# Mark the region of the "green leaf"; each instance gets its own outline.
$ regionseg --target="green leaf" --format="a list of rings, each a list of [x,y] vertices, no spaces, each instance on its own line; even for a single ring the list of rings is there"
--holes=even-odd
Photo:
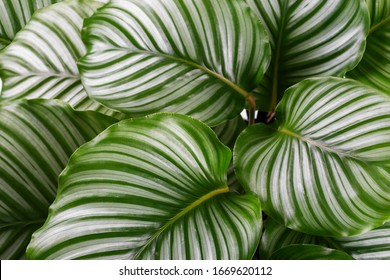
[[[232,149],[233,149],[235,143],[237,139],[240,134],[247,126],[247,125],[240,115],[235,118],[231,120],[229,120],[213,128],[214,132],[215,132],[222,143]]]
[[[112,126],[93,140],[83,146],[72,156],[68,165],[60,177],[58,194],[45,225],[35,233],[27,251],[28,257],[34,259],[251,259],[258,244],[261,231],[261,212],[258,197],[254,194],[238,195],[228,190],[226,179],[226,172],[231,159],[231,152],[227,147],[220,143],[213,131],[202,123],[186,116],[163,113],[139,119],[126,120]]]
[[[316,236],[306,234],[289,229],[279,224],[269,217],[264,224],[265,230],[261,240],[260,251],[261,259],[266,259],[270,258],[271,254],[281,248],[295,244],[314,244],[337,249],[340,251],[344,251],[356,259],[363,260],[380,260],[390,260],[390,221],[379,227],[361,235],[347,237],[334,239],[335,238],[327,238]]]
[[[341,248],[342,248],[350,254],[356,259],[365,260],[390,260],[390,220],[382,226],[361,235],[347,237],[343,238],[335,239],[334,241],[339,244]]]
[[[367,40],[367,46],[362,60],[359,64],[353,71],[349,72],[347,76],[360,81],[384,92],[390,95],[390,46],[389,42],[390,34],[390,1],[386,0],[366,0],[370,11],[371,19],[371,28]]]
[[[0,2],[0,51],[4,48],[11,43],[14,38],[16,33],[24,27],[31,17],[35,11],[46,6],[62,1],[63,0],[4,0]]]
[[[58,176],[66,165],[71,154],[82,144],[91,139],[108,126],[114,122],[113,118],[93,112],[75,112],[67,105],[60,101],[36,100],[32,100],[11,103],[0,107],[0,242],[0,259],[11,259],[22,258],[33,231],[43,224],[47,216],[49,207],[56,195]]]
[[[39,10],[34,14],[29,22],[16,36],[14,40],[0,55],[0,75],[3,81],[3,92],[0,100],[12,100],[24,98],[62,99],[77,109],[84,110],[95,110],[112,115],[114,113],[96,102],[89,99],[81,82],[76,62],[86,51],[80,35],[83,20],[91,15],[102,3],[95,1],[70,0],[55,4]]]
[[[346,1],[342,0],[325,1],[321,0],[305,0],[301,1],[281,0],[264,1],[260,0],[245,0],[260,19],[268,31],[272,50],[272,59],[271,64],[260,87],[254,92],[259,109],[266,111],[273,111],[286,88],[306,78],[325,76],[344,76],[346,72],[354,68],[360,60],[364,52],[366,36],[369,28],[369,18],[366,6],[363,0]]]
[[[322,237],[311,235],[306,234],[296,231],[290,229],[278,223],[273,219],[268,216],[264,223],[264,227],[265,229],[261,238],[260,249],[260,259],[270,259],[271,255],[276,251],[280,249],[290,245],[303,244],[311,244],[318,245],[326,247],[333,248],[332,242],[327,241],[327,239]]]
[[[316,245],[291,245],[278,250],[269,258],[272,260],[353,260],[353,258],[344,252]]]
[[[219,124],[238,115],[244,107],[245,99],[253,104],[253,99],[249,92],[259,85],[270,60],[270,50],[267,36],[262,25],[243,1],[227,0],[169,0],[163,1],[113,0],[84,22],[83,38],[88,47],[88,53],[79,63],[82,80],[90,97],[110,108],[133,115],[143,116],[147,114],[163,111],[168,111],[190,115],[203,121],[212,126]]]
[[[353,80],[334,78],[307,79],[287,90],[283,99],[277,107],[276,116],[277,121],[272,127],[260,124],[247,128],[237,140],[234,152],[234,165],[239,180],[243,187],[259,194],[263,210],[279,222],[295,230],[315,235],[340,237],[362,233],[381,225],[390,218],[390,193],[388,187],[390,176],[390,97],[384,94]]]
[[[219,139],[223,144],[227,146],[232,150],[237,139],[240,134],[247,126],[247,125],[240,115],[235,118],[227,121],[213,128],[214,131],[217,135]],[[227,179],[229,188],[236,191],[240,193],[245,193],[242,188],[238,181],[234,171],[232,162],[229,166],[227,173]]]

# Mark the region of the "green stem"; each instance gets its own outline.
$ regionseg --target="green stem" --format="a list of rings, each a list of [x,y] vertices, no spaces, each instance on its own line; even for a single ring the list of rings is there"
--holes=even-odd
[[[272,89],[271,106],[271,110],[270,111],[272,115],[273,113],[274,115],[278,100],[279,82],[279,64],[280,64],[283,39],[283,35],[286,23],[285,18],[286,17],[281,17],[281,19],[279,35],[276,46],[275,47],[275,56],[273,64],[273,74]],[[285,4],[283,8],[285,11],[289,7]]]
[[[254,96],[250,96],[250,99],[249,97],[248,102],[250,107],[249,109],[248,126],[254,125],[255,123],[255,117],[256,107],[256,103],[253,97]]]

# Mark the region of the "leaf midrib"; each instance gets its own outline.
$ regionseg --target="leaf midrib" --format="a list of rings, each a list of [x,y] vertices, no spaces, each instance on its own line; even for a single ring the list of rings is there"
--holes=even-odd
[[[364,160],[354,156],[351,154],[344,151],[333,148],[323,144],[322,142],[316,141],[298,134],[289,130],[285,128],[282,128],[277,130],[277,132],[290,136],[309,144],[310,145],[317,147],[321,149],[338,155],[343,156],[357,160],[361,162],[364,162]]]
[[[12,41],[7,38],[4,38],[0,37],[0,42],[2,42],[8,45],[12,42]]]
[[[383,20],[372,27],[369,32],[368,36],[372,35],[375,32],[379,29],[384,25],[388,23],[390,23],[390,16],[387,17]]]
[[[14,76],[21,77],[32,77],[36,76],[43,77],[48,77],[63,78],[67,78],[75,80],[81,81],[80,75],[77,75],[68,73],[64,73],[46,72],[33,72],[29,73],[25,73],[27,74],[22,73],[18,73]]]
[[[134,258],[137,259],[151,243],[155,240],[168,228],[189,212],[197,207],[206,201],[220,194],[227,193],[231,190],[226,186],[222,187],[224,188],[219,188],[208,193],[199,198],[195,201],[186,207],[177,214],[161,227],[149,238],[145,245],[143,245],[139,251],[137,253]]]
[[[226,78],[222,75],[209,69],[206,67],[190,60],[185,59],[180,57],[168,54],[162,53],[157,53],[152,51],[142,50],[134,50],[129,48],[121,47],[116,47],[115,50],[121,49],[133,53],[148,54],[153,56],[157,56],[185,64],[198,69],[215,78],[228,86],[247,100],[251,108],[256,108],[256,103],[254,97],[250,93],[233,82]]]

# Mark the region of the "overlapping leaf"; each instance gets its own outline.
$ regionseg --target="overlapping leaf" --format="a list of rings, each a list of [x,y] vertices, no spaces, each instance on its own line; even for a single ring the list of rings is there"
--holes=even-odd
[[[88,98],[81,82],[76,62],[86,51],[80,35],[83,20],[91,15],[102,3],[90,0],[83,1],[79,0],[69,0],[46,7],[36,12],[26,26],[18,33],[13,42],[0,55],[0,75],[3,81],[3,89],[0,100],[12,100],[22,98],[37,98],[60,99],[67,102],[77,109],[89,109],[98,110],[104,113],[113,114],[106,108]]]
[[[260,87],[256,89],[255,96],[258,100],[257,104],[259,108],[265,111],[272,111],[276,106],[286,88],[306,78],[322,76],[342,76],[348,71],[354,68],[362,57],[365,46],[365,40],[369,26],[367,9],[363,0],[348,1],[340,0],[327,1],[319,0],[245,0],[260,19],[268,31],[272,50],[272,61],[267,73]]]
[[[0,259],[12,259],[24,257],[24,252],[34,230],[43,224],[47,216],[49,207],[56,195],[58,176],[65,166],[71,154],[82,144],[91,139],[115,121],[111,118],[94,112],[75,112],[68,106],[59,101],[32,100],[15,102],[0,107],[0,242]]]
[[[269,259],[276,260],[353,260],[353,258],[344,252],[337,250],[316,245],[291,245],[282,248],[276,251]]]
[[[34,234],[27,252],[29,257],[35,259],[237,259],[251,259],[259,241],[261,222],[260,208],[258,198],[255,194],[238,195],[228,190],[226,179],[226,172],[231,159],[231,151],[219,142],[212,130],[203,124],[187,116],[167,114],[158,114],[144,118],[128,120],[112,126],[93,140],[83,146],[72,156],[68,165],[60,177],[58,195],[52,207],[46,224]]]
[[[277,121],[273,126],[257,125],[250,127],[241,134],[236,142],[234,164],[240,183],[248,190],[253,190],[259,194],[264,211],[287,227],[311,234],[340,237],[362,233],[380,225],[390,217],[390,193],[388,184],[390,177],[390,100],[388,96],[356,81],[336,78],[320,78],[306,80],[291,88],[285,93],[285,97],[278,106],[276,114]]]
[[[360,81],[384,92],[390,94],[390,0],[366,0],[368,5],[371,17],[371,28],[367,40],[367,46],[362,60],[354,70],[348,73],[349,77]]]
[[[261,238],[260,251],[260,259],[270,259],[271,255],[278,250],[282,248],[290,245],[303,244],[312,244],[330,248],[335,248],[332,244],[332,240],[327,239],[319,236],[310,235],[300,232],[289,229],[278,223],[273,220],[272,218],[268,217],[264,224],[265,230]]]
[[[78,63],[83,82],[90,97],[111,108],[134,115],[142,115],[162,111],[170,111],[191,115],[214,126],[239,114],[243,108],[246,99],[254,103],[248,92],[254,89],[260,82],[269,63],[270,55],[268,40],[263,27],[243,1],[227,0],[216,1],[210,0],[174,0],[152,1],[130,0],[113,0],[86,22],[83,37],[89,49],[87,55]]]
[[[261,252],[260,254],[262,259],[269,259],[274,252],[284,247],[295,244],[315,244],[344,251],[356,259],[365,260],[373,259],[380,260],[378,259],[390,260],[390,220],[382,226],[361,235],[339,238],[327,238],[305,234],[300,232],[294,231],[283,226],[271,219],[267,219],[265,223],[265,231],[262,237],[260,246]]]
[[[31,17],[35,11],[48,5],[62,1],[63,0],[4,0],[0,2],[0,50],[1,50],[11,43],[14,38],[16,33],[24,27]]]
[[[225,122],[213,128],[214,131],[217,135],[220,141],[231,149],[233,149],[235,143],[239,135],[247,126],[245,122],[241,116],[237,116],[237,117],[231,120]],[[236,176],[234,170],[232,163],[228,167],[227,175],[228,185],[231,190],[235,190],[239,192],[244,192],[238,181]]]

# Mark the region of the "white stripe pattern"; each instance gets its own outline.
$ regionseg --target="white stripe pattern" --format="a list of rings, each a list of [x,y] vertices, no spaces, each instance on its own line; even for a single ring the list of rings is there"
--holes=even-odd
[[[113,118],[93,112],[76,112],[63,102],[51,100],[26,100],[9,103],[0,107],[0,230],[0,259],[13,259],[23,257],[32,232],[42,225],[47,216],[49,207],[56,195],[58,176],[66,165],[71,154],[82,144],[90,140],[100,132],[115,121]]]

